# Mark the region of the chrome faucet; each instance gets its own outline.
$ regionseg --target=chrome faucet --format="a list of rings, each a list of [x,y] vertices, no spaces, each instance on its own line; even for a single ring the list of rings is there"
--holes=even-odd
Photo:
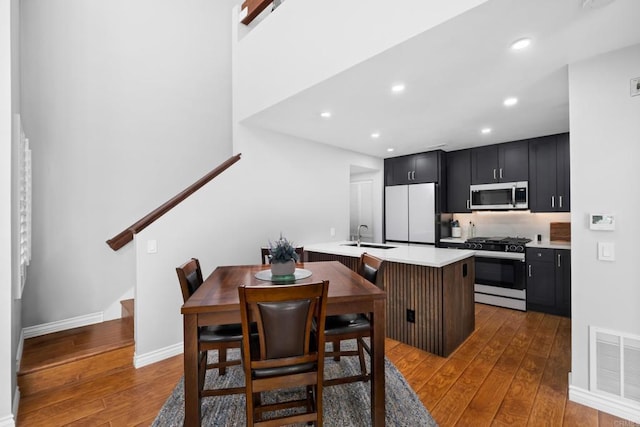
[[[366,230],[368,230],[368,226],[363,224],[361,225],[359,225],[357,235],[357,247],[360,247],[361,239],[361,229],[363,228]]]

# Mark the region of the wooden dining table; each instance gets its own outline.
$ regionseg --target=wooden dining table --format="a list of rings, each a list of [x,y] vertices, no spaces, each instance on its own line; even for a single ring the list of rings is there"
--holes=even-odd
[[[198,327],[202,326],[235,323],[241,323],[238,290],[238,285],[253,286],[278,285],[269,281],[256,278],[256,273],[269,269],[269,265],[247,265],[243,266],[218,266],[182,307],[184,326],[184,352],[185,426],[200,426],[201,410],[198,395]],[[371,343],[371,426],[385,426],[385,381],[384,358],[385,328],[385,305],[386,293],[338,261],[298,263],[296,268],[310,272],[311,276],[297,280],[292,283],[309,283],[328,280],[329,286],[326,315],[357,313],[370,313],[372,322]]]

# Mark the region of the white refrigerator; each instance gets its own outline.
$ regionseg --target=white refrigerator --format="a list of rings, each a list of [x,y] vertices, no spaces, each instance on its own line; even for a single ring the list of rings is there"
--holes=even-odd
[[[385,187],[385,240],[435,244],[436,224],[435,201],[435,183],[427,183],[419,184],[392,186]]]

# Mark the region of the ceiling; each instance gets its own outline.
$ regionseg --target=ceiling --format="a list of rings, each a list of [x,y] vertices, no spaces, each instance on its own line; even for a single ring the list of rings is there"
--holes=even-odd
[[[243,123],[379,157],[390,157],[435,149],[448,151],[569,131],[569,105],[568,64],[620,48],[640,43],[640,0],[490,0],[475,8],[248,118]],[[527,49],[516,51],[510,49],[511,42],[524,37],[533,40]],[[390,87],[395,82],[403,82],[407,89],[401,94],[392,94]],[[516,106],[506,108],[502,100],[511,96],[519,98]],[[323,110],[331,110],[332,118],[324,119],[318,115]],[[480,129],[490,127],[491,133],[481,134]],[[370,137],[373,132],[381,133],[377,140]]]

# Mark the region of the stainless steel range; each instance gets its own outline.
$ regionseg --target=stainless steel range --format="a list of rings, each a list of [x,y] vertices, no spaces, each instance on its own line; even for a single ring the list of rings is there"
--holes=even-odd
[[[461,245],[455,245],[456,247],[475,251],[475,301],[477,302],[526,311],[526,285],[525,246],[531,239],[516,237],[475,237],[467,240]]]

